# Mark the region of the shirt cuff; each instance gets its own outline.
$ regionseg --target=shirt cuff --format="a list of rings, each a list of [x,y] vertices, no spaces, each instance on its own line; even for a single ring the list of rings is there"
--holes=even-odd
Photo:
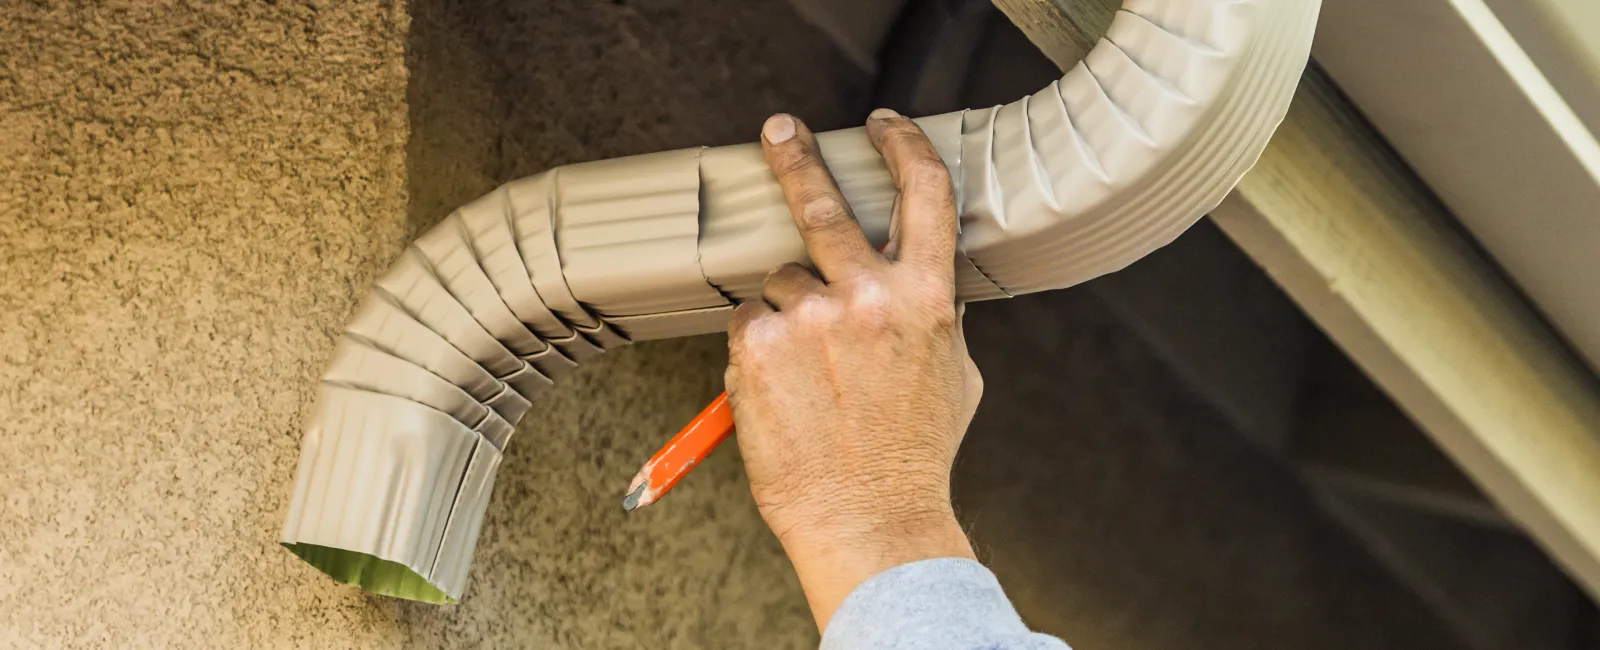
[[[1059,641],[1030,633],[1013,608],[994,575],[985,567],[972,559],[942,558],[913,562],[880,573],[855,588],[836,611],[823,635],[821,650],[960,648],[1065,648]],[[1046,639],[1055,643],[1040,645]]]

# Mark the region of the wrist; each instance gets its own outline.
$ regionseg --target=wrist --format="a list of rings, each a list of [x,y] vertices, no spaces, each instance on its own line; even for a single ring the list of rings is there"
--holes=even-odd
[[[833,578],[856,577],[858,583],[884,570],[918,560],[942,557],[974,557],[970,542],[951,511],[947,507],[942,514],[929,513],[912,518],[898,518],[893,521],[855,522],[838,522],[810,533],[789,535],[783,544],[786,553],[804,578],[808,571]]]
[[[780,537],[786,553],[795,567],[819,628],[824,629],[835,610],[857,586],[881,572],[916,561],[939,558],[975,558],[971,545],[956,519],[947,497],[937,502],[913,501],[891,504],[869,513],[847,508],[830,513],[826,519],[789,527]]]
[[[794,503],[774,511],[765,518],[789,553],[821,554],[853,553],[863,549],[889,548],[896,542],[938,537],[959,529],[947,492],[930,490],[918,496],[903,492],[871,499],[829,499],[816,504]]]

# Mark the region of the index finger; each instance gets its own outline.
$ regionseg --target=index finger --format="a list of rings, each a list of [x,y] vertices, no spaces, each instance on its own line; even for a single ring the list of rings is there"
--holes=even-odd
[[[820,274],[830,282],[867,271],[882,260],[870,245],[821,156],[815,137],[799,120],[783,113],[768,119],[763,129],[762,147],[768,164],[779,182],[808,253]]]
[[[900,194],[896,248],[898,260],[920,266],[931,272],[953,277],[958,234],[957,206],[950,172],[926,135],[914,121],[887,109],[873,111],[867,125],[868,137],[883,156]]]

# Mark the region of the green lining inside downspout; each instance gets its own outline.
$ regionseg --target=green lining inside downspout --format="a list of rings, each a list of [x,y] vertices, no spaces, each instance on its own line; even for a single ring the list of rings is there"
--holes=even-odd
[[[452,598],[405,565],[363,553],[304,543],[282,543],[288,550],[341,583],[356,586],[364,590],[382,595],[437,604],[457,604],[456,600]]]

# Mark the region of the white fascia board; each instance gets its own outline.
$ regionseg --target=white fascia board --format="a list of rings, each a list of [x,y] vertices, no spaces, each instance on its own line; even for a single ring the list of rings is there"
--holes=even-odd
[[[1334,0],[1326,3],[1313,55],[1368,118],[1594,369],[1600,362],[1600,143],[1513,35],[1483,0]]]

